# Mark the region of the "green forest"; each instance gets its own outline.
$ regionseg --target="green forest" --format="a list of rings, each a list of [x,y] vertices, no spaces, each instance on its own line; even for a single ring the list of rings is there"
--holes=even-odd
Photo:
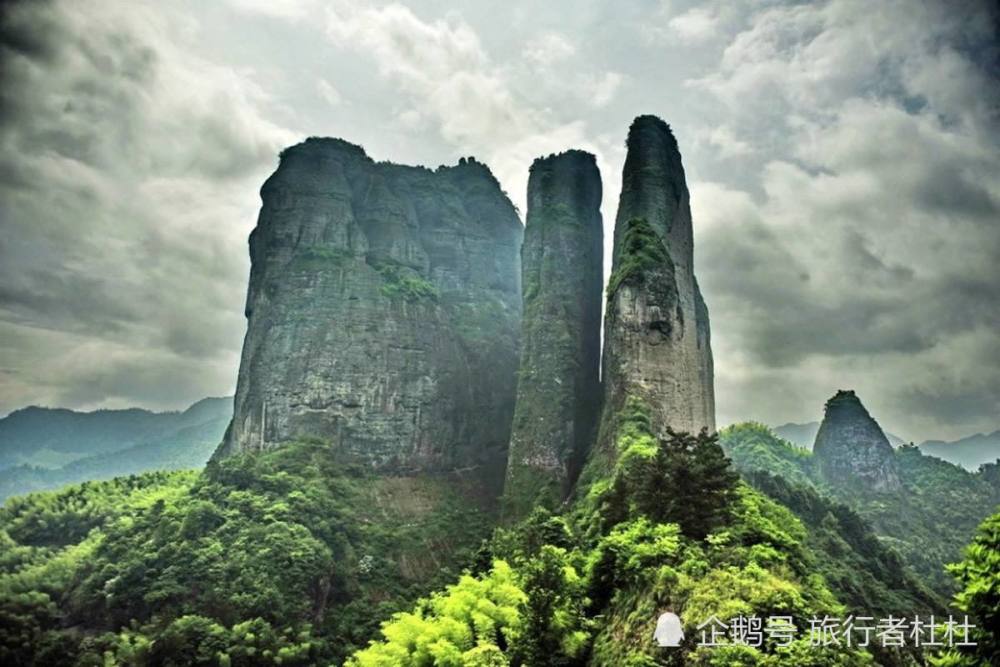
[[[729,427],[720,433],[720,442],[737,468],[761,489],[787,505],[806,521],[823,519],[821,512],[814,507],[816,500],[807,500],[821,495],[844,507],[833,511],[834,516],[858,515],[850,522],[859,523],[857,517],[868,523],[884,544],[899,554],[924,584],[942,599],[948,599],[955,591],[956,582],[941,566],[959,559],[981,521],[1000,503],[1000,480],[997,463],[985,464],[975,473],[921,452],[917,447],[905,445],[895,450],[894,455],[904,483],[901,492],[889,494],[867,492],[862,488],[843,488],[829,483],[820,475],[811,453],[777,437],[763,424],[747,423]]]
[[[906,556],[938,545],[916,530],[908,542],[877,537],[894,508],[854,509],[810,479],[808,457],[755,424],[737,425],[715,436],[675,433],[655,439],[644,404],[631,399],[615,421],[615,464],[608,470],[587,469],[574,499],[557,512],[537,511],[520,523],[495,528],[495,508],[473,483],[453,476],[411,478],[374,475],[318,440],[294,442],[264,453],[246,453],[209,464],[205,471],[147,473],[10,499],[0,512],[0,665],[350,665],[354,666],[653,665],[918,665],[930,654],[907,649],[812,646],[802,627],[790,642],[767,638],[761,645],[698,646],[696,626],[708,617],[842,617],[852,613],[968,613],[975,619],[977,647],[937,653],[934,665],[997,665],[1000,600],[1000,513],[985,520],[939,579],[917,576],[938,551],[916,560]],[[976,475],[957,488],[953,475],[903,449],[898,455],[913,468],[914,491],[900,503],[934,503],[938,517],[961,514],[961,504],[983,491]],[[687,635],[679,650],[661,651],[649,640],[650,623],[663,608],[677,612]],[[931,523],[930,517],[908,514],[910,521]]]

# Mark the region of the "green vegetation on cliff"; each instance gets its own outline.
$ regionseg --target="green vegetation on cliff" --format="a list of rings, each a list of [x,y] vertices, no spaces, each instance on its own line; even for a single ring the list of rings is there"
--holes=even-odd
[[[965,646],[949,653],[934,664],[940,667],[974,667],[1000,664],[1000,511],[988,517],[979,527],[974,540],[965,550],[963,561],[949,566],[949,570],[957,579],[960,589],[955,598],[955,606],[971,615],[977,627],[972,636],[975,646]]]
[[[437,301],[439,296],[438,290],[433,283],[418,275],[412,270],[397,264],[389,263],[382,263],[376,266],[384,281],[380,289],[382,295],[393,299],[400,298],[408,302],[431,301]]]
[[[615,432],[616,460],[610,475],[594,475],[571,511],[559,517],[540,509],[512,529],[499,529],[479,558],[480,568],[445,593],[418,604],[412,613],[398,615],[383,625],[382,638],[351,659],[359,667],[435,665],[732,665],[868,665],[873,658],[866,651],[844,647],[812,647],[802,626],[787,647],[767,639],[762,646],[698,647],[698,626],[711,618],[787,615],[803,622],[815,615],[840,615],[845,611],[816,569],[817,557],[807,544],[808,532],[791,512],[738,480],[711,435],[672,434],[660,441],[652,435],[645,406],[631,398]],[[679,650],[663,651],[651,640],[658,615],[673,610],[682,620],[686,638]]]
[[[607,286],[607,295],[613,295],[621,284],[641,285],[650,271],[662,271],[667,267],[672,267],[672,261],[662,241],[648,221],[644,218],[633,218],[626,221],[619,252],[617,267],[610,277]]]
[[[310,246],[293,256],[290,266],[292,270],[308,273],[314,273],[329,270],[340,269],[353,258],[349,251],[339,248],[332,248],[325,245]]]

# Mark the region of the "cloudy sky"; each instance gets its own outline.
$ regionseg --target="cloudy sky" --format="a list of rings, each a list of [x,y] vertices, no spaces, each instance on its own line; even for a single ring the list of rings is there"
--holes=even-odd
[[[836,388],[854,387],[882,425],[908,439],[947,438],[1000,428],[1000,18],[991,3],[845,0],[822,2],[504,2],[453,3],[431,0],[380,3],[291,0],[166,1],[42,0],[0,4],[0,415],[24,405],[179,408],[201,397],[233,392],[244,325],[242,309],[249,266],[245,244],[259,205],[258,190],[282,147],[310,135],[333,135],[362,144],[374,158],[436,166],[471,154],[488,163],[522,211],[528,166],[534,157],[575,146],[596,153],[604,180],[605,220],[613,221],[628,123],[638,113],[656,113],[672,124],[684,155],[695,217],[696,267],[711,311],[720,425],[749,417],[771,423],[813,420]]]

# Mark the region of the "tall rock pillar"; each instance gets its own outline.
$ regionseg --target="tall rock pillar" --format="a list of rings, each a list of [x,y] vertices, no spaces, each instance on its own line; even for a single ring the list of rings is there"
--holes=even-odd
[[[603,235],[600,209],[602,186],[594,155],[575,150],[535,160],[531,168],[528,186],[528,207],[522,255],[523,311],[519,378],[505,489],[504,518],[512,521],[527,514],[536,504],[552,508],[565,497],[592,437],[600,400],[599,377]]]
[[[693,272],[692,220],[687,186],[677,142],[668,125],[656,116],[640,116],[632,123],[627,140],[627,155],[622,178],[622,190],[615,224],[612,274],[609,281],[604,343],[603,376],[606,415],[614,415],[629,396],[639,398],[650,407],[653,429],[661,435],[667,428],[692,432],[715,429],[713,370],[708,312]]]

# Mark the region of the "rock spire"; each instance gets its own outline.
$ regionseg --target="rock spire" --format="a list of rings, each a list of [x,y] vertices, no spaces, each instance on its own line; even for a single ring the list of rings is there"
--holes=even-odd
[[[606,414],[614,414],[630,396],[640,399],[650,407],[653,428],[662,434],[667,428],[692,432],[715,429],[713,369],[708,312],[694,275],[692,225],[689,196],[677,142],[668,125],[655,116],[638,116],[629,130],[619,206],[615,223],[613,256],[604,332],[603,380]]]

